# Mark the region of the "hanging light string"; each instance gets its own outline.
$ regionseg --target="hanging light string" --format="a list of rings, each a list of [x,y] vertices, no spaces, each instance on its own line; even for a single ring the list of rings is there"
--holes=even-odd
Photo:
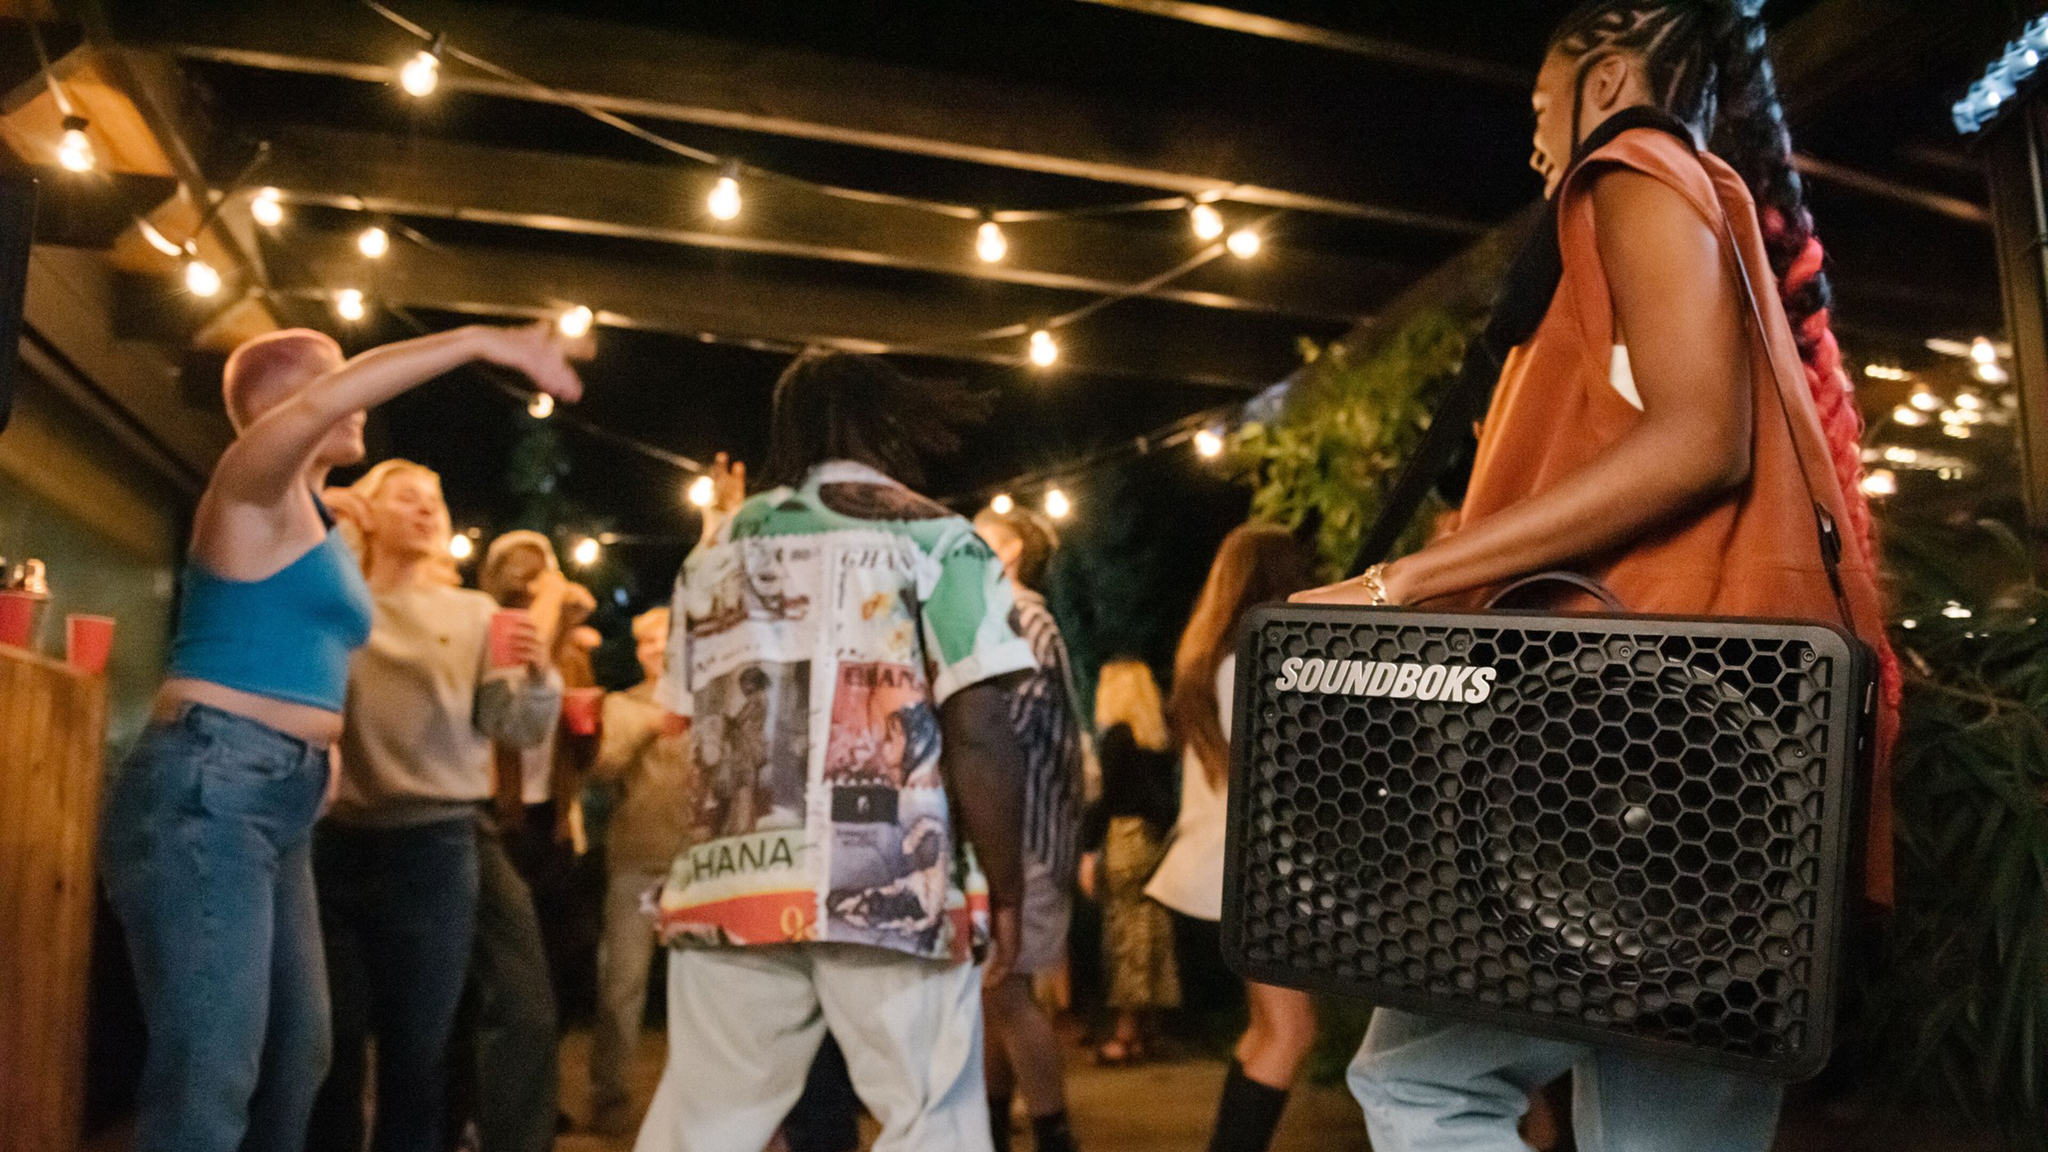
[[[1205,433],[1218,434],[1218,429],[1227,429],[1240,418],[1245,404],[1239,402],[1195,412],[1118,443],[1095,450],[1063,464],[1021,474],[941,499],[941,503],[972,511],[1000,497],[1038,489],[1118,461],[1167,450],[1195,441]]]
[[[900,207],[968,221],[987,219],[999,223],[1016,223],[1080,217],[1190,209],[1229,196],[1238,186],[1229,184],[1197,195],[1178,195],[1074,208],[989,210],[931,199],[855,188],[794,176],[722,156],[674,139],[614,113],[580,95],[534,79],[448,43],[438,35],[377,0],[361,0],[369,10],[427,44],[439,46],[439,54],[509,84],[525,88],[660,149],[709,166],[732,169],[743,175],[803,187],[824,195],[851,201]]]

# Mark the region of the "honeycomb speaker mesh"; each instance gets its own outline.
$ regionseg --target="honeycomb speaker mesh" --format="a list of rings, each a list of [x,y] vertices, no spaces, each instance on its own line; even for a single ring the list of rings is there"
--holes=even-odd
[[[1254,610],[1238,658],[1224,922],[1224,952],[1241,973],[1262,982],[1351,993],[1378,1003],[1795,1079],[1816,1072],[1828,1054],[1848,847],[1849,794],[1871,697],[1866,653],[1854,639],[1823,625],[1637,617],[1438,613],[1295,605]]]

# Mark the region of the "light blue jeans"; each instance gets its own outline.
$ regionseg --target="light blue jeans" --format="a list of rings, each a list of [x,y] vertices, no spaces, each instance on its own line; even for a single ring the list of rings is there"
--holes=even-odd
[[[100,847],[101,874],[127,939],[148,1032],[134,1147],[138,1152],[297,1152],[304,1142],[311,1105],[329,1063],[331,1039],[326,975],[310,865],[310,830],[323,796],[329,767],[327,751],[226,711],[188,704],[176,719],[149,727],[108,796]]]
[[[1579,1152],[1766,1152],[1771,1146],[1783,1092],[1781,1084],[1742,1074],[1379,1008],[1346,1077],[1363,1110],[1374,1152],[1529,1152],[1516,1131],[1531,1092],[1568,1071],[1574,1074],[1574,1129]]]

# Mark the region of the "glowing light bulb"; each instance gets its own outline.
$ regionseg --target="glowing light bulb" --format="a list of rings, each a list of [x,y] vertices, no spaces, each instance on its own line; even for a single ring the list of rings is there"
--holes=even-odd
[[[452,535],[448,543],[448,549],[451,556],[458,561],[467,560],[474,552],[474,543],[466,534]]]
[[[349,288],[335,293],[334,306],[337,314],[343,321],[354,322],[362,320],[366,313],[366,305],[364,295],[359,289]]]
[[[2006,384],[2011,378],[2004,368],[1995,362],[1978,362],[1973,365],[1973,373],[1979,381],[1990,384]]]
[[[1048,491],[1044,499],[1044,508],[1047,515],[1054,520],[1064,519],[1071,513],[1072,507],[1069,499],[1059,488],[1054,488]]]
[[[1878,469],[1865,474],[1860,483],[1861,489],[1867,496],[1882,497],[1894,495],[1897,491],[1896,475],[1888,469]]]
[[[1052,366],[1059,358],[1059,346],[1050,332],[1041,328],[1031,333],[1028,345],[1028,358],[1033,365],[1043,368]]]
[[[1927,413],[1916,407],[1907,405],[1899,405],[1893,410],[1892,417],[1894,421],[1903,426],[1910,427],[1920,427],[1925,425],[1930,421]]]
[[[91,141],[85,130],[88,122],[85,118],[73,115],[64,117],[62,132],[56,154],[59,164],[67,170],[77,173],[90,172],[96,165],[96,154]]]
[[[1918,460],[1918,452],[1914,448],[1899,446],[1889,446],[1883,449],[1882,457],[1889,462],[1901,464],[1912,464]]]
[[[1874,364],[1867,364],[1862,371],[1868,378],[1891,381],[1901,381],[1907,379],[1910,374],[1904,369],[1894,366]]]
[[[365,229],[358,236],[357,245],[360,252],[366,257],[373,259],[382,258],[390,249],[390,235],[383,227],[374,225]]]
[[[1226,245],[1231,254],[1240,259],[1250,259],[1258,254],[1262,246],[1262,239],[1256,231],[1248,228],[1232,232],[1226,241]]]
[[[579,339],[589,334],[592,329],[595,317],[592,309],[583,305],[577,305],[562,313],[557,320],[557,328],[561,335],[569,339]]]
[[[438,55],[430,50],[422,50],[405,63],[399,71],[399,85],[411,96],[421,99],[430,95],[438,88],[441,63]]]
[[[992,220],[986,220],[978,226],[975,249],[977,255],[983,262],[994,263],[1004,260],[1008,250],[1007,240],[1000,226]]]
[[[1958,439],[1967,439],[1971,437],[1972,433],[1970,426],[1966,424],[1945,424],[1942,430],[1945,435]]]
[[[1930,391],[1923,389],[1917,389],[1909,395],[1908,402],[1913,408],[1923,412],[1931,412],[1938,409],[1943,405],[1941,399]]]
[[[273,228],[281,224],[284,216],[280,190],[274,187],[265,187],[258,190],[250,202],[250,212],[253,219],[261,226]]]
[[[1210,242],[1222,235],[1225,229],[1225,223],[1221,215],[1211,204],[1200,203],[1190,207],[1190,223],[1195,236],[1203,242]]]
[[[1213,458],[1219,456],[1224,448],[1224,442],[1221,435],[1211,429],[1202,429],[1195,434],[1193,441],[1197,453],[1204,458]]]
[[[209,298],[219,293],[223,285],[223,280],[219,272],[206,262],[195,257],[187,262],[184,269],[184,282],[188,291],[201,298]]]
[[[1982,397],[1972,392],[1961,392],[1955,398],[1954,403],[1956,408],[1966,410],[1980,410],[1985,406]]]
[[[571,550],[571,558],[578,566],[587,567],[595,563],[600,556],[600,544],[595,538],[585,537],[576,541]]]
[[[555,402],[552,396],[546,393],[536,393],[527,404],[527,413],[535,419],[547,419],[555,409]]]
[[[707,209],[714,218],[723,221],[733,220],[740,214],[742,207],[742,198],[739,184],[733,173],[729,171],[720,177],[707,199]]]
[[[1972,341],[1969,352],[1970,358],[1978,364],[1993,364],[1997,358],[1997,351],[1995,346],[1987,337],[1979,336]]]
[[[1003,493],[995,496],[991,501],[989,506],[991,511],[998,515],[1007,515],[1014,510],[1014,501],[1010,495]]]
[[[699,475],[687,487],[687,498],[690,504],[701,509],[711,507],[715,499],[715,485],[710,475]]]

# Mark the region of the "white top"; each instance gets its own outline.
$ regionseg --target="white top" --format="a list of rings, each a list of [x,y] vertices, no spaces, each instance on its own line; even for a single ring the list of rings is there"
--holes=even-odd
[[[1228,790],[1211,784],[1207,773],[1191,749],[1183,753],[1180,812],[1165,855],[1145,889],[1145,894],[1170,909],[1195,918],[1213,921],[1221,919]],[[1224,737],[1230,737],[1235,663],[1234,654],[1220,661],[1215,685]]]
[[[1613,345],[1610,363],[1610,384],[1623,400],[1639,411],[1644,409],[1633,373],[1626,345],[1617,343]]]

